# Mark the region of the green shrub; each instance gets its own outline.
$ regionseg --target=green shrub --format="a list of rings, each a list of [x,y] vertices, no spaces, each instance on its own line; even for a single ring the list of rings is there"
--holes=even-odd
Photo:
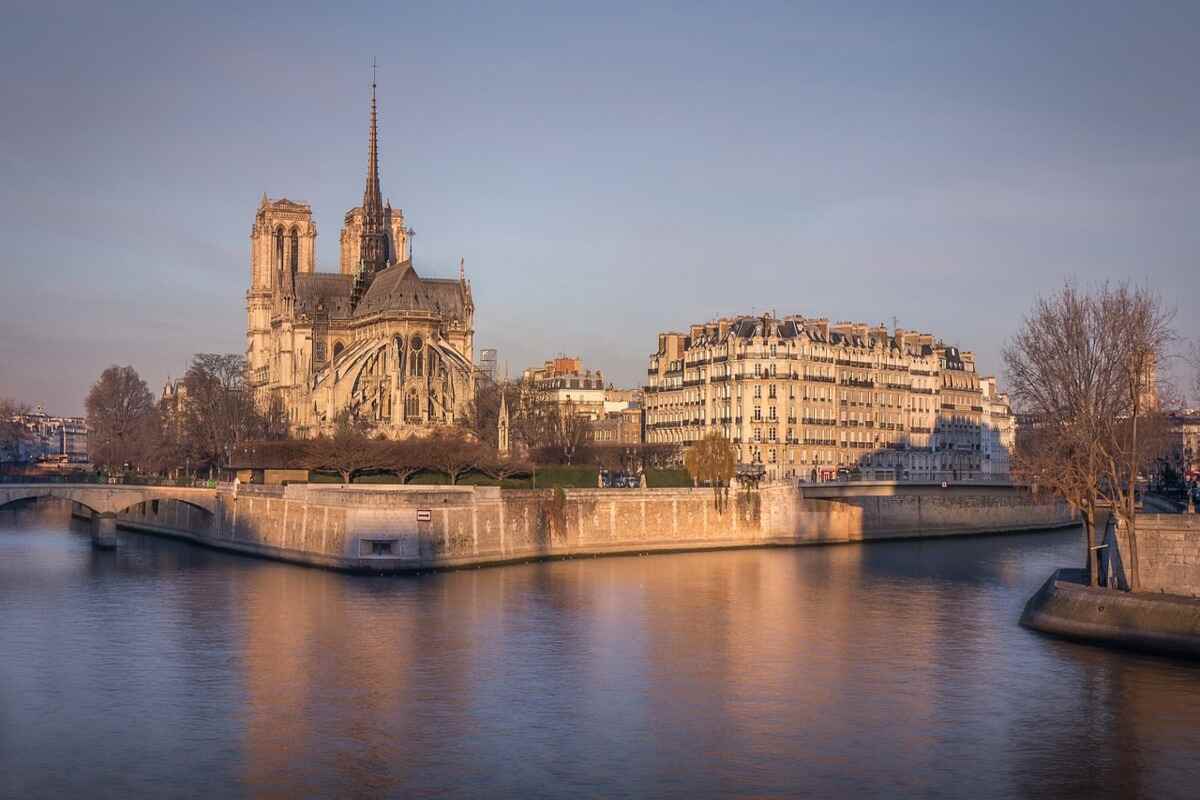
[[[693,482],[686,469],[659,469],[645,471],[647,488],[693,488]]]

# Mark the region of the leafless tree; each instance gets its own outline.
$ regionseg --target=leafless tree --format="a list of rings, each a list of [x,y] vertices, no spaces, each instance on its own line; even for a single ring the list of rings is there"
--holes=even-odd
[[[581,414],[573,401],[568,400],[565,404],[557,404],[552,412],[552,418],[554,422],[553,435],[553,446],[560,452],[565,463],[569,465],[573,463],[576,455],[586,443],[590,434],[590,422],[586,416]]]
[[[354,425],[348,414],[339,416],[332,435],[323,435],[306,443],[304,450],[304,464],[310,469],[336,471],[345,483],[352,483],[354,478],[366,471],[385,468],[388,460],[386,450],[391,443],[370,438],[362,429]]]
[[[479,444],[458,433],[440,432],[420,442],[423,446],[428,464],[446,475],[453,486],[460,478],[483,461],[486,454]]]
[[[506,458],[502,457],[494,450],[485,446],[481,449],[481,457],[479,463],[475,466],[478,470],[492,478],[499,480],[504,480],[519,475],[526,475],[531,473],[533,469],[532,465],[510,457]]]
[[[551,447],[555,444],[558,415],[558,407],[556,397],[553,392],[530,382],[522,382],[515,385],[516,403],[509,399],[510,431],[514,442],[531,453]]]
[[[106,369],[90,390],[85,402],[89,429],[89,448],[93,462],[102,467],[121,467],[126,464],[137,467],[146,464],[158,435],[157,408],[146,384],[132,367],[114,365]]]
[[[510,432],[513,428],[521,411],[521,392],[517,384],[506,382],[496,382],[480,378],[476,383],[476,394],[473,400],[469,415],[469,430],[479,441],[494,448],[498,446],[498,427],[501,396],[505,398],[510,420]]]
[[[216,466],[227,462],[230,453],[246,441],[262,437],[266,432],[265,420],[256,411],[250,389],[245,381],[246,363],[244,357],[236,354],[207,354],[196,354],[184,378],[186,395],[182,405],[182,426],[186,445],[195,463]]]
[[[430,466],[426,451],[420,440],[413,438],[390,441],[382,446],[380,452],[382,457],[380,466],[396,475],[401,483],[406,483],[412,475]]]
[[[1086,293],[1068,281],[1057,293],[1039,299],[1004,352],[1011,392],[1020,409],[1036,423],[1019,438],[1013,466],[1018,475],[1059,496],[1080,512],[1086,533],[1087,565],[1093,584],[1098,580],[1096,530],[1097,510],[1105,500],[1135,538],[1133,498],[1139,465],[1144,461],[1147,441],[1139,442],[1138,427],[1145,415],[1155,364],[1164,359],[1170,319],[1158,299],[1145,290],[1105,285]],[[1131,587],[1136,589],[1136,544],[1130,545]]]
[[[1147,289],[1121,285],[1114,288],[1106,286],[1097,293],[1095,302],[1105,328],[1113,337],[1115,351],[1112,360],[1118,378],[1114,391],[1121,406],[1117,414],[1104,418],[1099,432],[1104,480],[1101,485],[1115,515],[1127,527],[1130,565],[1129,583],[1133,592],[1141,588],[1136,528],[1136,499],[1140,473],[1165,450],[1167,422],[1160,406],[1158,369],[1165,363],[1174,337],[1172,327],[1173,313],[1166,309],[1161,299]]]

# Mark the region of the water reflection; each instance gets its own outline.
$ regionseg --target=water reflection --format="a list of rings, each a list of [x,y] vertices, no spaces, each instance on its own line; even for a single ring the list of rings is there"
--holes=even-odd
[[[835,796],[1185,796],[1200,774],[1200,679],[1191,665],[1094,649],[1040,637],[1015,626],[1021,605],[1052,567],[1077,557],[1076,532],[873,545],[566,561],[397,579],[351,577],[230,556],[126,532],[114,553],[97,553],[67,519],[3,512],[0,528],[0,795],[85,793],[101,785],[123,794],[282,796],[368,794],[711,796],[724,793]]]

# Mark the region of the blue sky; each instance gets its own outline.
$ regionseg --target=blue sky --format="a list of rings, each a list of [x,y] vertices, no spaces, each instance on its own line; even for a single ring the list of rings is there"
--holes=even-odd
[[[772,310],[923,328],[978,353],[983,371],[999,372],[999,352],[1034,296],[1066,279],[1147,281],[1178,307],[1180,334],[1200,338],[1193,304],[1200,291],[1200,111],[1194,83],[1200,71],[1200,4],[1042,3],[475,4],[355,3],[306,10],[301,3],[237,5],[65,4],[49,2],[10,12],[0,33],[0,237],[0,393],[59,412],[78,412],[89,384],[110,363],[133,364],[157,392],[167,374],[181,374],[192,352],[243,350],[249,227],[261,193],[311,202],[318,226],[318,269],[336,271],[340,217],[362,197],[371,58],[378,59],[382,188],[415,229],[416,266],[423,275],[452,276],[464,257],[477,302],[477,346],[495,346],[513,374],[558,352],[579,355],[620,384],[638,384],[658,332],[725,314]]]

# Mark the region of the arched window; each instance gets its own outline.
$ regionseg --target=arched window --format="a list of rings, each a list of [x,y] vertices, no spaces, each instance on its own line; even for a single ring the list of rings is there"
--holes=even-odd
[[[411,347],[413,351],[411,362],[411,373],[413,377],[419,377],[423,376],[423,360],[422,353],[423,343],[420,335],[415,335],[411,337]]]
[[[290,240],[290,270],[294,276],[298,272],[299,254],[299,242],[298,229],[293,227]]]
[[[284,261],[284,235],[282,227],[276,229],[274,240],[275,256],[275,266],[278,272],[282,272]]]
[[[336,361],[344,349],[343,343],[339,341],[335,343],[333,350],[333,359]]]
[[[419,399],[415,390],[413,390],[406,396],[404,405],[406,421],[415,422],[420,421],[420,410]]]

